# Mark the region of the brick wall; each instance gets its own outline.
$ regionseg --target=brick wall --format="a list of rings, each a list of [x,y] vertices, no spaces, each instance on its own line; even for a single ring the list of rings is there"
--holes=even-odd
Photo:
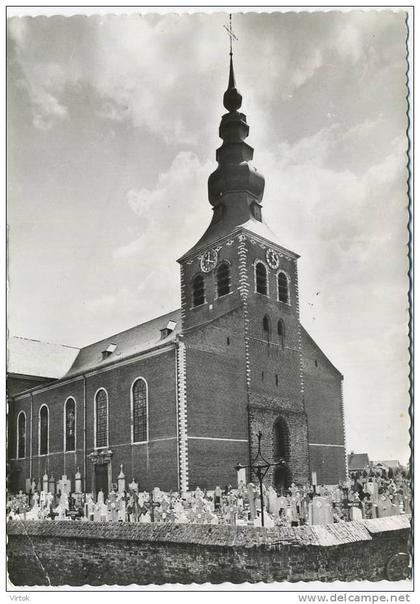
[[[386,579],[386,565],[391,555],[407,551],[410,527],[406,516],[362,522],[355,522],[333,525],[284,529],[272,529],[202,525],[140,525],[82,522],[8,522],[8,569],[10,582],[15,586],[32,585],[112,585],[182,583],[258,582],[289,581],[353,581],[358,580],[377,581]]]
[[[302,329],[303,359],[305,409],[308,417],[308,428],[311,470],[317,472],[317,483],[334,484],[346,478],[345,441],[342,393],[342,376],[306,332]]]
[[[246,464],[248,460],[248,425],[243,328],[243,310],[239,308],[223,315],[204,326],[195,328],[184,335],[186,350],[187,420],[189,472],[189,487],[199,486],[213,489],[218,483],[222,486],[230,483],[236,487],[236,473],[233,468],[239,462]]]
[[[94,449],[94,397],[98,388],[105,388],[108,394],[109,408],[109,447],[113,450],[112,471],[114,483],[122,463],[128,483],[134,477],[147,489],[160,485],[168,490],[177,488],[177,438],[175,350],[170,350],[159,355],[148,357],[126,365],[118,365],[110,370],[86,376],[86,455]],[[33,393],[32,402],[30,396],[19,397],[9,403],[9,413],[8,422],[9,430],[10,490],[15,491],[25,488],[25,478],[31,477],[29,457],[31,424],[30,419],[32,406],[32,478],[38,481],[46,471],[57,479],[66,474],[73,481],[77,466],[86,480],[86,489],[90,489],[92,477],[92,464],[87,460],[84,473],[83,431],[84,423],[83,401],[85,396],[83,378],[78,378],[43,391]],[[149,443],[131,445],[130,390],[133,381],[141,376],[148,382],[149,407]],[[63,440],[64,426],[64,406],[66,399],[71,396],[76,400],[76,451],[65,453]],[[38,423],[39,409],[44,403],[49,407],[49,455],[38,456]],[[16,461],[16,419],[21,408],[27,415],[26,442],[26,459]]]

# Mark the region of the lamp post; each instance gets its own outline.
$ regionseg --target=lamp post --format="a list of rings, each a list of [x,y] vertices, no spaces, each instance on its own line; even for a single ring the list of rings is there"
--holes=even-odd
[[[286,464],[284,460],[279,460],[281,461],[271,463],[264,458],[261,452],[261,443],[262,433],[260,430],[257,435],[258,439],[258,450],[256,455],[251,464],[246,466],[239,463],[235,466],[237,472],[244,468],[248,468],[257,475],[259,483],[260,494],[261,504],[261,523],[264,527],[264,515],[263,484],[263,480],[267,473],[270,467]]]

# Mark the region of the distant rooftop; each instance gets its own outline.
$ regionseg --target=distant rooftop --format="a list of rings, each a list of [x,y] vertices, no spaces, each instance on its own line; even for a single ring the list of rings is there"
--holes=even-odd
[[[367,453],[353,453],[353,452],[348,455],[348,467],[349,471],[357,470],[362,469],[369,466],[369,458]]]
[[[401,467],[401,462],[400,464],[399,460],[378,460],[371,462],[375,465],[382,464],[382,465],[387,467],[396,468]]]
[[[15,374],[48,378],[57,379],[61,377],[69,370],[78,354],[80,349],[74,347],[49,343],[27,338],[15,336],[11,336],[8,340],[7,349],[7,370],[9,374]]]

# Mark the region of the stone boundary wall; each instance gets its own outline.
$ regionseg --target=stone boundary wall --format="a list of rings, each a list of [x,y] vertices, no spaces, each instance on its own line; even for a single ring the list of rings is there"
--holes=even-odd
[[[102,523],[74,521],[8,521],[8,570],[10,582],[16,586],[49,585],[140,585],[172,583],[223,583],[290,581],[346,581],[363,580],[376,581],[386,579],[386,565],[391,556],[400,552],[407,552],[410,533],[410,518],[405,515],[373,520],[291,528],[261,528],[211,525]]]

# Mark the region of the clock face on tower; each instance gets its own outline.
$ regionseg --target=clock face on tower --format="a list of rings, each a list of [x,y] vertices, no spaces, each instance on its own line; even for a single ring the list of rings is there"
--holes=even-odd
[[[200,264],[201,270],[205,273],[207,273],[214,269],[217,263],[218,255],[216,249],[210,249],[204,253],[200,260]]]
[[[269,267],[273,269],[277,269],[280,265],[280,261],[279,254],[272,249],[271,248],[267,250],[266,255],[266,259],[269,266]]]

